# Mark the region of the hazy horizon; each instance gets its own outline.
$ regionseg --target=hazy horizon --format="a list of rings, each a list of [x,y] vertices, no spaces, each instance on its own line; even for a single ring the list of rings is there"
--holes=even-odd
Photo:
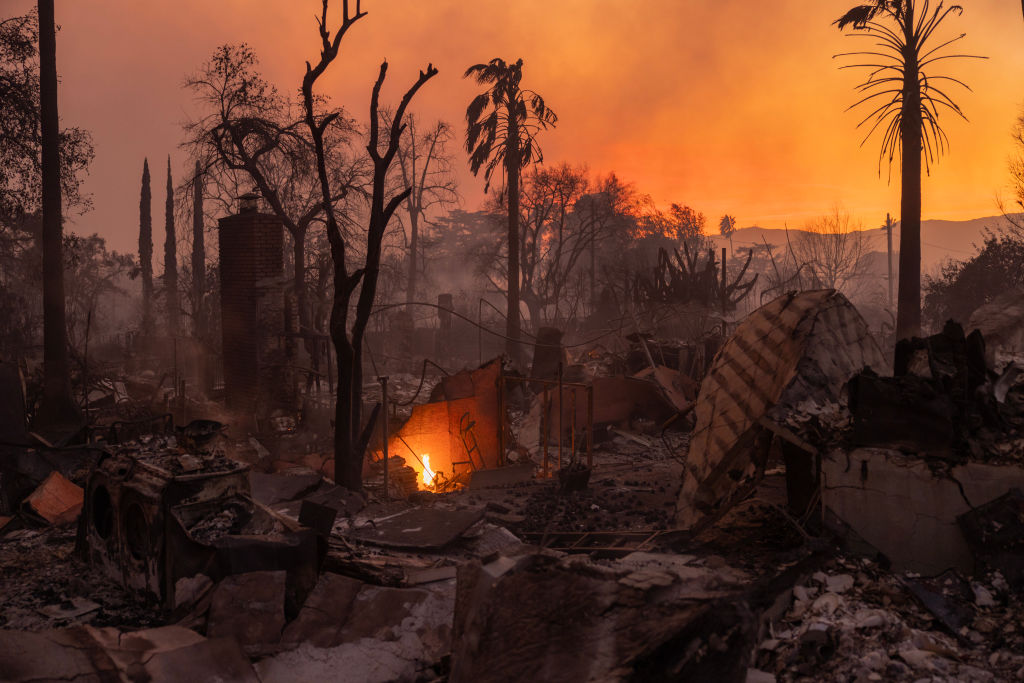
[[[414,109],[424,119],[445,118],[463,135],[465,106],[478,88],[461,77],[466,66],[498,56],[525,59],[524,85],[544,95],[560,118],[558,127],[540,136],[548,163],[586,164],[594,174],[616,173],[663,206],[678,201],[707,215],[711,234],[722,213],[733,214],[741,226],[796,227],[840,203],[865,225],[881,224],[886,213],[899,214],[898,168],[890,184],[885,168],[878,177],[878,139],[860,145],[864,132],[855,128],[864,113],[846,112],[862,74],[841,70],[833,55],[856,47],[830,24],[850,3],[784,0],[769,7],[760,4],[647,0],[624,8],[607,0],[566,0],[560,3],[481,3],[469,12],[453,0],[432,2],[364,2],[369,14],[350,31],[336,67],[319,88],[359,118],[366,117],[370,88],[381,58],[391,58],[384,99],[391,103],[429,61],[441,72],[418,96]],[[102,3],[57,3],[61,125],[82,127],[92,132],[97,155],[83,189],[94,197],[95,210],[68,223],[70,231],[104,236],[112,248],[133,252],[137,243],[139,183],[144,156],[154,167],[154,207],[162,206],[164,158],[171,154],[176,182],[187,172],[180,125],[192,111],[191,97],[180,85],[222,43],[248,42],[259,56],[265,77],[285,91],[297,87],[306,60],[317,53],[314,17],[321,3],[256,1],[141,3],[112,0]],[[965,80],[974,90],[954,95],[971,122],[942,117],[952,148],[923,180],[923,217],[959,221],[998,213],[996,196],[1008,187],[1007,159],[1012,151],[1010,133],[1023,99],[1012,85],[1024,81],[1020,6],[1001,2],[998,6],[966,6],[962,17],[950,17],[946,33],[967,32],[957,51],[985,54],[991,59],[950,62],[947,72]],[[470,176],[461,147],[456,164],[466,210],[483,203],[482,182]],[[34,6],[32,0],[9,0],[3,16],[21,14]],[[154,208],[154,243],[163,242],[162,220]],[[444,25],[443,41],[424,27]]]

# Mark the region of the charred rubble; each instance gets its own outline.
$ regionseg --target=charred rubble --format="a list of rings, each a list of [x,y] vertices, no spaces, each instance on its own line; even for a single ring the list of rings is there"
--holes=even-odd
[[[313,383],[303,387],[288,370],[288,356],[310,346],[266,333],[269,318],[287,308],[271,273],[234,305],[225,300],[223,388],[182,396],[186,381],[113,366],[88,395],[89,423],[75,434],[44,436],[26,428],[21,383],[3,384],[6,424],[0,463],[0,677],[4,680],[328,680],[490,680],[1008,680],[1024,676],[1024,384],[1014,363],[995,368],[981,335],[951,323],[938,335],[899,343],[891,364],[850,302],[832,289],[786,294],[766,304],[721,334],[688,341],[633,331],[584,347],[566,345],[561,330],[541,330],[530,367],[521,372],[500,357],[449,374],[459,342],[449,338],[438,363],[397,367],[364,388],[367,404],[382,404],[364,462],[364,490],[356,493],[333,483],[329,402]]]

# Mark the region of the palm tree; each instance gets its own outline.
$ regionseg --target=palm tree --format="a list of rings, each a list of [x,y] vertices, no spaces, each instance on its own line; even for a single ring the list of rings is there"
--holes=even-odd
[[[63,264],[62,203],[60,168],[60,135],[57,96],[58,92],[54,8],[54,0],[38,0],[40,72],[40,114],[42,221],[44,357],[44,394],[36,420],[38,425],[58,428],[72,426],[79,418],[79,413],[71,394],[68,358]]]
[[[533,91],[521,89],[523,59],[509,65],[498,57],[485,64],[476,64],[466,70],[464,77],[474,77],[478,84],[489,86],[487,90],[474,98],[466,110],[467,125],[466,148],[470,155],[470,167],[475,176],[484,167],[485,193],[489,188],[493,172],[500,167],[506,181],[508,218],[508,293],[506,335],[506,351],[512,359],[520,358],[519,340],[520,336],[519,192],[520,174],[530,163],[543,161],[543,154],[535,139],[539,131],[557,123],[557,115],[547,107],[542,97]]]
[[[847,64],[840,68],[866,68],[869,76],[856,88],[863,97],[849,108],[868,103],[872,111],[857,126],[871,123],[865,141],[877,130],[883,131],[878,170],[887,154],[890,167],[898,153],[901,161],[901,204],[897,338],[906,338],[920,333],[921,176],[923,159],[926,172],[948,145],[948,139],[938,122],[940,110],[945,109],[967,120],[960,108],[938,85],[946,80],[970,90],[963,82],[945,75],[929,76],[924,70],[938,60],[973,56],[937,52],[963,38],[962,34],[932,47],[930,41],[935,31],[950,14],[962,14],[962,7],[928,0],[874,0],[868,3],[855,6],[833,23],[841,30],[849,27],[856,31],[850,35],[869,37],[875,41],[871,49],[836,56],[864,58],[864,63]]]
[[[730,253],[734,252],[732,237],[736,229],[736,220],[734,216],[727,214],[720,219],[720,234],[730,240]]]

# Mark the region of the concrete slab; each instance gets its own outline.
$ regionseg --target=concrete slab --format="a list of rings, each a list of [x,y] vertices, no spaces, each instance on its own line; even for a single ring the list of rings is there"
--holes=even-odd
[[[823,458],[822,468],[824,480],[822,499],[826,508],[866,542],[890,559],[896,571],[910,570],[933,576],[952,567],[966,573],[973,570],[974,558],[957,521],[958,516],[1005,494],[1012,488],[1024,488],[1024,466],[969,463],[952,468],[948,476],[940,476],[932,471],[924,459],[885,449],[859,448],[850,452],[834,451]]]
[[[227,577],[216,586],[212,595],[207,630],[209,637],[230,637],[235,639],[248,654],[259,654],[265,652],[280,641],[285,622],[286,571],[257,571]]]

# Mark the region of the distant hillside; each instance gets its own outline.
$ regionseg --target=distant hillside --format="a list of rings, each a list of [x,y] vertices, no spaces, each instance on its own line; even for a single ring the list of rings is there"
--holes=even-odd
[[[963,221],[932,219],[922,221],[922,273],[929,274],[934,272],[948,259],[968,259],[977,252],[976,245],[983,243],[983,235],[986,229],[997,230],[1009,224],[1003,216],[992,216]],[[785,246],[787,235],[785,229],[770,229],[753,226],[739,229],[734,233],[733,244],[737,249],[766,242],[774,246]],[[866,230],[871,238],[871,251],[886,251],[885,231],[880,229]],[[899,238],[899,226],[897,222],[893,238],[893,250],[898,252]],[[720,246],[727,245],[729,241],[714,234],[714,238]],[[789,229],[790,240],[802,230]]]

